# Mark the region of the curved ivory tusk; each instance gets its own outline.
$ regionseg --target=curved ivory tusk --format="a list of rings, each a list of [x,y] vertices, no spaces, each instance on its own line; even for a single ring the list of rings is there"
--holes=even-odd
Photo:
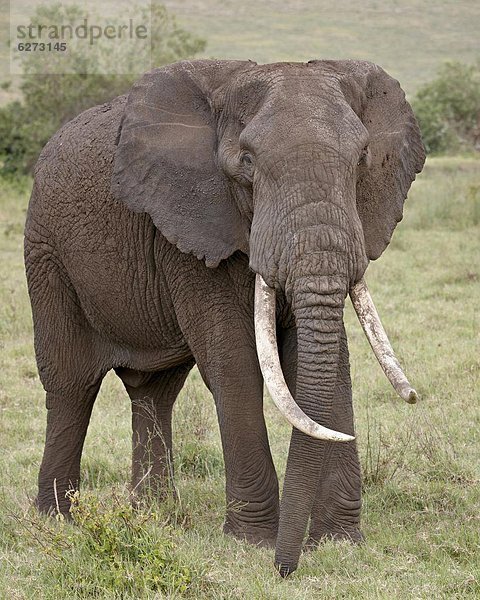
[[[275,291],[267,285],[261,276],[257,273],[255,287],[255,331],[257,352],[261,369],[265,383],[275,404],[282,414],[291,425],[313,438],[330,441],[351,441],[355,437],[326,428],[315,422],[302,411],[293,398],[284,379],[279,359],[276,335],[276,316]]]
[[[350,289],[350,296],[359,320],[376,357],[387,377],[401,398],[407,402],[413,404],[417,402],[418,398],[417,392],[412,388],[403,371],[395,355],[367,287],[365,280],[363,278]]]

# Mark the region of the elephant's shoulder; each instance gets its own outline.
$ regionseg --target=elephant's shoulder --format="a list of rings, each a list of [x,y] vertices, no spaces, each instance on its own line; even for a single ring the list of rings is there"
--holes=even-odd
[[[112,163],[119,129],[123,115],[127,97],[119,96],[110,102],[90,108],[77,116],[67,123],[52,136],[43,149],[36,164],[35,173],[36,178],[68,171],[72,177],[85,175],[85,172],[97,172],[103,163],[106,167]]]

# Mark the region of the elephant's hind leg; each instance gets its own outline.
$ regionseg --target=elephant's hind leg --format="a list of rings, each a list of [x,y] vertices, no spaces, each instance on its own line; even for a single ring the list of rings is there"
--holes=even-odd
[[[69,513],[70,502],[67,496],[67,491],[79,489],[80,480],[80,465],[83,446],[94,402],[101,384],[102,377],[96,377],[89,386],[83,387],[74,382],[60,391],[47,391],[46,398],[46,405],[48,410],[45,447],[38,480],[38,495],[36,501],[39,510],[46,513],[57,511],[65,515]]]
[[[194,363],[193,361],[160,372],[146,373],[120,368],[115,370],[124,383],[132,404],[132,497],[136,503],[140,497],[164,498],[173,482],[172,443],[172,411],[174,403]]]
[[[66,496],[67,491],[79,486],[81,454],[93,405],[104,375],[108,369],[105,350],[85,318],[76,294],[59,262],[33,245],[29,250],[29,257],[35,268],[30,268],[27,261],[27,274],[31,299],[34,324],[36,358],[41,380],[46,392],[47,422],[45,446],[39,474],[37,505],[42,512],[58,511],[67,515],[71,504]]]

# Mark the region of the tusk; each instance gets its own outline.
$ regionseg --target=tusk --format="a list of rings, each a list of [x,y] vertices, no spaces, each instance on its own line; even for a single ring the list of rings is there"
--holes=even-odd
[[[314,438],[323,440],[344,442],[354,440],[353,436],[331,430],[317,423],[305,414],[296,403],[291,395],[284,378],[279,359],[276,335],[276,314],[275,291],[267,285],[261,276],[257,273],[255,287],[255,327],[256,345],[260,366],[265,382],[273,401],[282,414],[291,425],[306,434]]]
[[[412,388],[403,371],[395,355],[380,319],[364,279],[363,278],[350,289],[350,296],[359,320],[376,357],[388,379],[399,395],[402,398],[407,402],[413,404],[417,402],[418,398],[417,392]]]

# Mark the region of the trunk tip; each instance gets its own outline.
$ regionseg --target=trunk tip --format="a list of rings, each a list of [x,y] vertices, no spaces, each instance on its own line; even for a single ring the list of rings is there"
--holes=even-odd
[[[407,403],[412,404],[416,404],[419,399],[419,397],[415,389],[411,388],[408,391],[406,398],[405,398]]]
[[[285,579],[286,578],[297,569],[297,565],[288,565],[281,563],[275,563],[275,566],[281,577]]]

